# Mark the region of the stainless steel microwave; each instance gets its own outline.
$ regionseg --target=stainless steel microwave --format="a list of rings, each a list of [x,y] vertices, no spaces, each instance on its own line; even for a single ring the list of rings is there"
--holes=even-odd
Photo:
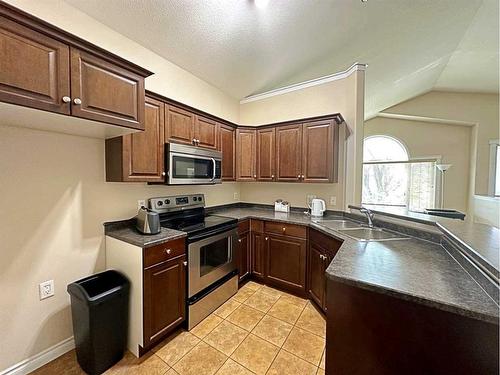
[[[165,155],[166,177],[166,184],[171,185],[210,184],[214,184],[221,183],[221,175],[222,155],[219,151],[203,149],[198,147],[183,145],[172,143],[167,143]]]

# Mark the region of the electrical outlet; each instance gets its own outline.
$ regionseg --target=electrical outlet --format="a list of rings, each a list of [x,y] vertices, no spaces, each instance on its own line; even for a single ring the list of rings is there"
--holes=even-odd
[[[145,206],[143,207],[146,207],[146,201],[144,200],[138,200],[137,203],[137,207],[138,211],[141,207]]]
[[[39,290],[40,300],[42,300],[52,296],[54,296],[54,282],[53,280],[49,280],[39,284]]]
[[[330,204],[331,206],[335,206],[336,204],[336,198],[335,196],[331,196],[330,199]]]
[[[234,192],[233,195],[233,199],[235,200],[239,200],[239,194],[238,192]]]

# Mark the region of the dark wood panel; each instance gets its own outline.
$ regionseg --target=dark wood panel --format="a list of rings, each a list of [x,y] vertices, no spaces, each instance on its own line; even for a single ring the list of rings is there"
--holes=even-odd
[[[309,242],[308,262],[307,271],[307,282],[309,298],[311,298],[323,311],[326,307],[325,298],[326,280],[325,271],[328,266],[326,252],[319,246],[313,242]]]
[[[275,157],[276,153],[275,146],[275,135],[276,133],[275,128],[268,128],[264,129],[258,129],[256,134],[257,138],[256,140],[257,144],[257,159],[256,163],[257,177],[257,181],[274,181],[275,177]]]
[[[298,239],[287,236],[270,235],[266,235],[268,246],[266,261],[266,281],[272,285],[277,285],[300,294],[304,294],[306,286],[306,240]]]
[[[164,127],[165,107],[163,103],[154,99],[146,97],[145,112],[145,129],[143,132],[133,133],[123,137],[124,148],[123,149],[125,162],[123,167],[124,171],[125,181],[159,182],[164,181]]]
[[[250,228],[252,232],[261,233],[265,232],[264,231],[264,221],[255,219],[251,219],[250,222]]]
[[[248,231],[239,235],[238,244],[238,260],[239,280],[240,282],[250,275],[251,269],[250,259],[251,257],[250,245],[251,243],[250,234]]]
[[[301,154],[302,134],[302,124],[295,124],[293,125],[276,127],[276,179],[279,181],[290,181],[299,182],[301,179],[301,168],[302,158]]]
[[[66,114],[70,114],[71,108],[71,103],[63,101],[63,97],[71,98],[70,85],[69,46],[49,37],[0,16],[0,101]]]
[[[261,233],[251,232],[251,271],[254,277],[258,279],[263,280],[265,276],[265,267],[267,248],[267,244],[268,242],[265,235]]]
[[[166,142],[173,142],[191,145],[193,145],[194,135],[194,121],[195,115],[192,113],[182,109],[172,106],[167,106],[166,110],[165,133]]]
[[[325,250],[327,255],[333,258],[342,244],[343,242],[325,234],[313,229],[309,229],[309,238],[310,242],[318,245]]]
[[[200,116],[195,116],[195,129],[194,136],[196,140],[196,145],[200,147],[211,149],[217,149],[218,145],[218,129],[217,122],[211,119]]]
[[[144,302],[143,306],[144,322],[144,340],[145,348],[160,340],[183,322],[185,318],[185,307],[186,303],[185,296],[186,281],[185,264],[184,266],[185,257],[181,256],[167,262],[149,268],[144,271]]]
[[[136,129],[144,129],[145,96],[144,85],[144,77],[112,64],[105,60],[71,47],[71,77],[72,115],[88,119]]]
[[[219,124],[219,149],[222,154],[222,181],[234,181],[236,178],[236,167],[235,163],[236,151],[236,138],[235,140],[236,131],[233,127],[223,124]]]
[[[250,220],[248,219],[243,221],[242,221],[238,223],[238,232],[239,234],[243,234],[249,231],[250,231]]]
[[[305,239],[307,236],[307,227],[293,224],[284,223],[280,222],[266,221],[265,224],[265,232],[296,237]]]
[[[236,169],[238,181],[255,181],[257,176],[256,175],[256,130],[247,130],[237,129],[236,134],[236,152],[237,162]]]
[[[345,375],[359,375],[363,374],[382,375],[452,374],[456,375],[485,374],[499,374],[499,325],[487,323],[418,304],[336,282],[328,279],[327,290],[327,319],[326,374]]]
[[[321,121],[303,124],[302,147],[302,173],[304,182],[333,182],[334,172],[334,134],[336,125],[333,120]]]
[[[185,238],[180,238],[175,240],[169,241],[165,243],[144,249],[144,257],[143,261],[144,267],[148,267],[154,265],[158,263],[163,262],[186,253],[185,244]]]

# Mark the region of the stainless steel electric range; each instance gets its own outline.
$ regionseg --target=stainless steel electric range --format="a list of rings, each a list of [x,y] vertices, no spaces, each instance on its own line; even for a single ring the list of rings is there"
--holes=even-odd
[[[187,281],[187,293],[188,329],[192,328],[237,292],[238,284],[237,255],[236,257],[238,235],[237,228],[237,219],[214,215],[206,215],[204,194],[195,194],[152,198],[148,200],[149,208],[160,213],[160,220],[161,226],[187,232],[187,260],[188,264]]]

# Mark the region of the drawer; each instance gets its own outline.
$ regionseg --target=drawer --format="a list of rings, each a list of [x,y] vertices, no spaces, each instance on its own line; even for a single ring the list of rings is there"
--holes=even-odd
[[[265,233],[271,233],[291,236],[301,238],[307,238],[307,228],[303,226],[298,225],[275,222],[265,221]]]
[[[262,222],[264,221],[251,219],[250,225],[251,229],[252,232],[263,233],[264,229],[264,223]]]
[[[342,244],[342,241],[335,239],[316,230],[310,228],[309,235],[309,241],[319,246],[328,252],[330,256],[334,256]]]
[[[185,246],[185,238],[181,238],[179,239],[173,240],[156,246],[144,249],[144,259],[143,263],[145,268],[156,264],[176,257],[182,255],[184,255],[186,251]]]
[[[242,234],[248,232],[250,229],[250,220],[245,220],[238,223],[238,234]]]

